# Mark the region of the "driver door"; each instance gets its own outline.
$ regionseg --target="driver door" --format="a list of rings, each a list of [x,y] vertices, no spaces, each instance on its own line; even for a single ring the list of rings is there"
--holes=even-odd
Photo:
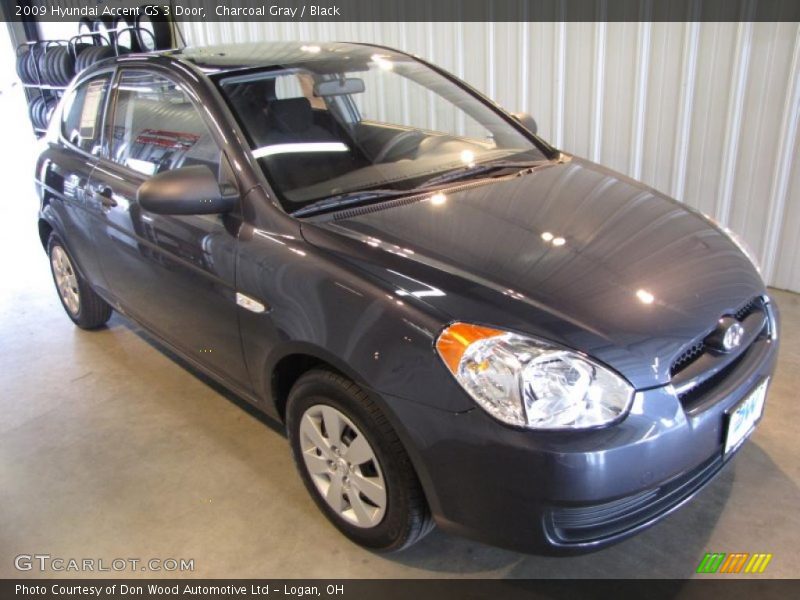
[[[185,87],[159,72],[130,68],[118,73],[109,110],[107,156],[99,162],[92,174],[89,185],[98,251],[111,292],[124,310],[190,358],[237,387],[249,391],[250,385],[241,349],[235,291],[235,269],[240,221],[237,213],[205,215],[167,215],[150,213],[140,207],[136,197],[138,187],[154,174],[191,165],[207,165],[226,184],[236,186],[236,180],[224,154]]]

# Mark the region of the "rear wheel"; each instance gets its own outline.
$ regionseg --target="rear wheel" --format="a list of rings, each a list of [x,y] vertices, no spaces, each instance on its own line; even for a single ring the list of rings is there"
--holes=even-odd
[[[70,318],[75,324],[84,329],[95,329],[105,324],[110,318],[113,308],[94,292],[89,285],[80,275],[76,269],[72,260],[61,241],[55,234],[51,234],[48,245],[48,252],[53,277],[59,297],[64,308]]]
[[[384,551],[399,550],[410,546],[426,535],[434,526],[419,482],[409,459],[396,433],[378,407],[356,384],[340,375],[326,370],[313,370],[302,376],[292,389],[287,404],[287,429],[296,465],[308,490],[321,510],[336,527],[352,540],[368,548]]]

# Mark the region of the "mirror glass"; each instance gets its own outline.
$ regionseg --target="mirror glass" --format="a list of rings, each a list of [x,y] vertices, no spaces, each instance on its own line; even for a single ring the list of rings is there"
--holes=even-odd
[[[364,80],[359,78],[345,78],[326,81],[321,81],[315,84],[313,91],[314,95],[318,97],[326,97],[359,93],[363,93],[365,90]]]

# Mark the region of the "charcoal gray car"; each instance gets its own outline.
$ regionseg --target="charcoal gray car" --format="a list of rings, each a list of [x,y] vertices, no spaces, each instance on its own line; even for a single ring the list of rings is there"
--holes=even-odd
[[[101,328],[115,309],[138,323],[181,357],[285,425],[300,475],[319,509],[347,536],[370,549],[398,550],[414,543],[434,527],[502,546],[539,553],[579,553],[615,543],[647,527],[686,502],[727,464],[760,420],[778,346],[777,313],[755,264],[740,241],[714,221],[636,181],[559,150],[538,137],[532,117],[508,113],[455,77],[416,57],[380,46],[337,43],[224,45],[123,57],[93,65],[73,82],[53,118],[35,174],[41,202],[39,231],[65,311],[81,329]]]

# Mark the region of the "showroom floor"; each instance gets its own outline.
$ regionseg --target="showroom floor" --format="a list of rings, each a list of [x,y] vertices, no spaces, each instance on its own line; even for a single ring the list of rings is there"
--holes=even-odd
[[[282,431],[246,410],[227,393],[186,368],[149,341],[136,326],[115,315],[108,328],[91,334],[76,329],[61,310],[36,233],[31,159],[35,150],[17,92],[0,94],[3,129],[0,152],[5,193],[0,204],[0,272],[3,276],[0,320],[0,577],[21,576],[12,566],[15,555],[37,553],[66,558],[177,558],[194,559],[194,577],[690,577],[705,552],[769,552],[775,555],[764,576],[796,577],[800,532],[800,455],[797,438],[798,406],[796,393],[800,380],[800,295],[774,291],[784,317],[780,365],[771,387],[765,418],[755,435],[723,473],[690,504],[642,535],[599,553],[575,558],[545,558],[518,554],[459,539],[437,531],[405,553],[387,556],[373,554],[348,542],[322,517],[297,478]]]

